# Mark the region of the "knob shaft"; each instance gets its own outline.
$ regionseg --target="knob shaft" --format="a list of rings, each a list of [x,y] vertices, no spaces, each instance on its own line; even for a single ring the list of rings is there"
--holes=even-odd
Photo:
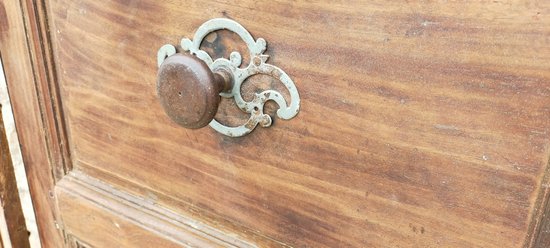
[[[232,88],[230,71],[222,69],[213,73],[205,62],[193,55],[181,53],[177,53],[164,60],[159,69],[157,81],[157,93],[161,104],[168,116],[176,123],[186,128],[195,129],[203,127],[209,124],[216,114],[220,100],[219,92],[228,91]]]

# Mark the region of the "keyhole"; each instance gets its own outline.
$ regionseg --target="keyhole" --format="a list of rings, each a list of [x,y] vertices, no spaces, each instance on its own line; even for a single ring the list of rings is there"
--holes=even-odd
[[[182,92],[180,92],[182,91],[178,92],[178,94],[181,98],[182,95]]]

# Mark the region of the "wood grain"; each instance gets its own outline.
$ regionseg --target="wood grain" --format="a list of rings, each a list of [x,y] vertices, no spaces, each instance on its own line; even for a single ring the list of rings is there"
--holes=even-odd
[[[39,23],[46,24],[42,2],[27,0],[29,1],[0,1],[0,52],[14,116],[18,136],[36,217],[41,241],[43,247],[63,247],[64,243],[62,234],[59,228],[61,222],[58,216],[53,195],[54,175],[63,175],[63,164],[51,161],[61,152],[55,149],[63,142],[53,138],[59,130],[49,124],[60,125],[57,120],[51,119],[54,115],[53,108],[62,109],[58,106],[52,105],[52,100],[56,98],[48,92],[51,88],[45,86],[54,82],[45,81],[47,70],[45,59],[46,53],[52,51],[47,48],[48,41],[38,34],[43,33],[45,26],[38,26]]]
[[[36,83],[42,118],[45,131],[45,136],[48,147],[47,151],[53,165],[54,178],[58,180],[67,172],[71,169],[70,156],[67,144],[68,143],[63,115],[57,82],[50,38],[46,13],[45,1],[29,0],[23,0],[21,6],[21,10],[25,16],[29,50],[33,67],[33,73]]]
[[[217,216],[256,233],[293,246],[314,247],[512,247],[533,246],[548,193],[547,169],[550,153],[550,4],[546,1],[466,2],[437,3],[369,1],[326,2],[256,1],[223,2],[185,1],[112,1],[108,2],[52,0],[49,4],[55,59],[74,167],[92,175],[104,175],[101,180],[140,196],[159,199],[158,203],[178,212],[184,212],[180,205],[188,204],[200,209],[203,216]],[[269,129],[258,129],[248,136],[237,139],[224,137],[207,128],[196,131],[181,129],[165,116],[155,96],[156,52],[163,43],[178,44],[181,37],[191,37],[201,23],[215,17],[232,18],[244,25],[254,36],[266,38],[271,63],[282,68],[293,78],[302,97],[301,113],[291,121],[276,121]]]
[[[532,247],[541,248],[550,247],[550,200],[547,196],[543,201],[543,205],[538,216],[537,215],[533,216],[533,222],[537,227],[534,234],[532,236]],[[550,167],[550,160],[549,162],[546,168]],[[546,177],[550,176],[550,175],[546,174]],[[548,187],[546,187],[546,191],[548,191]]]
[[[3,239],[7,239],[9,244],[13,247],[17,247],[26,248],[30,247],[29,240],[29,233],[27,230],[17,187],[14,169],[9,150],[9,146],[6,136],[6,132],[2,116],[2,111],[0,107],[0,204],[2,204],[0,213],[4,213],[0,217],[3,221],[0,223],[6,223],[9,236],[0,237],[0,245],[2,247]]]
[[[56,190],[67,233],[73,237],[77,237],[79,243],[84,243],[91,247],[231,247],[257,247],[233,235],[228,235],[210,227],[199,221],[175,214],[170,211],[157,206],[152,202],[115,190],[111,186],[79,172],[72,172],[56,185]]]

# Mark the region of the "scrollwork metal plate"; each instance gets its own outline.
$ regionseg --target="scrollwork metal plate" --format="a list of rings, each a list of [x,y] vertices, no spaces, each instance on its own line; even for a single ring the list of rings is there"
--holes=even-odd
[[[181,46],[183,50],[192,53],[202,60],[214,71],[219,68],[229,69],[233,75],[233,87],[230,93],[221,93],[221,97],[233,98],[240,109],[245,112],[250,114],[248,121],[242,125],[234,127],[227,126],[214,119],[209,125],[217,131],[225,135],[233,137],[238,137],[243,136],[251,132],[258,124],[263,127],[267,127],[271,126],[272,122],[271,116],[264,114],[263,109],[266,102],[271,100],[278,104],[277,116],[282,119],[288,120],[296,116],[299,111],[300,105],[300,98],[296,86],[290,77],[280,68],[270,64],[266,63],[269,56],[264,54],[268,43],[262,38],[254,39],[248,31],[241,25],[233,20],[222,18],[216,18],[208,21],[201,25],[197,30],[192,40],[185,38],[181,39]],[[218,58],[213,60],[207,52],[200,50],[200,46],[203,40],[208,34],[223,29],[237,33],[247,46],[250,54],[250,62],[248,66],[244,68],[240,68],[242,61],[242,57],[240,53],[236,52],[232,52],[229,58]],[[287,88],[291,98],[289,106],[280,92],[273,90],[266,90],[260,93],[256,93],[252,101],[245,101],[241,94],[241,86],[246,79],[257,74],[263,74],[268,75],[277,79]],[[158,66],[160,67],[165,58],[176,53],[176,48],[172,45],[168,44],[161,47],[158,52]]]

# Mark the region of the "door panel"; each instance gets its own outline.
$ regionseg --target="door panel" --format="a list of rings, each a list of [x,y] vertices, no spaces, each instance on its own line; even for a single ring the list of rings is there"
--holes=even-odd
[[[197,247],[256,247],[251,244],[220,232],[217,230],[192,219],[188,219],[160,207],[148,199],[139,198],[120,191],[115,190],[109,185],[81,173],[72,172],[56,185],[60,209],[63,213],[65,225],[71,227],[68,235],[73,236],[78,243],[93,244],[98,247],[164,247],[180,247],[184,246]]]
[[[515,1],[504,4],[499,2],[405,3],[378,1],[339,2],[241,1],[236,3],[195,1],[79,1],[53,0],[46,3],[56,79],[70,153],[71,172],[57,183],[56,192],[65,232],[92,246],[106,245],[104,237],[125,246],[140,246],[144,243],[127,237],[134,232],[167,245],[181,245],[186,234],[200,229],[182,224],[156,229],[157,224],[165,224],[156,213],[165,211],[196,220],[208,227],[241,241],[235,246],[376,247],[518,247],[531,245],[547,198],[547,168],[550,157],[550,60],[548,3]],[[295,82],[301,97],[301,112],[291,121],[276,121],[271,128],[259,128],[242,138],[227,138],[208,128],[191,131],[177,126],[164,113],[156,96],[156,51],[164,44],[178,44],[182,37],[191,38],[197,27],[207,20],[219,17],[231,18],[245,26],[255,38],[263,37],[269,42],[267,52],[271,63],[284,69]],[[241,47],[240,42],[220,32],[209,46]],[[130,195],[143,202],[160,208],[147,215],[147,207],[121,201],[121,195]],[[223,101],[217,118],[233,121],[231,105]],[[155,224],[136,223],[132,213],[118,210],[129,208],[142,213]],[[267,78],[251,78],[252,92],[271,83]],[[98,217],[86,219],[93,225],[83,226],[76,221],[84,211]],[[99,194],[95,182],[113,189]],[[210,51],[215,55],[227,54],[223,47]],[[124,207],[111,206],[102,202],[123,202]],[[124,222],[127,229],[119,230],[113,223]],[[104,236],[91,232],[103,228]]]

